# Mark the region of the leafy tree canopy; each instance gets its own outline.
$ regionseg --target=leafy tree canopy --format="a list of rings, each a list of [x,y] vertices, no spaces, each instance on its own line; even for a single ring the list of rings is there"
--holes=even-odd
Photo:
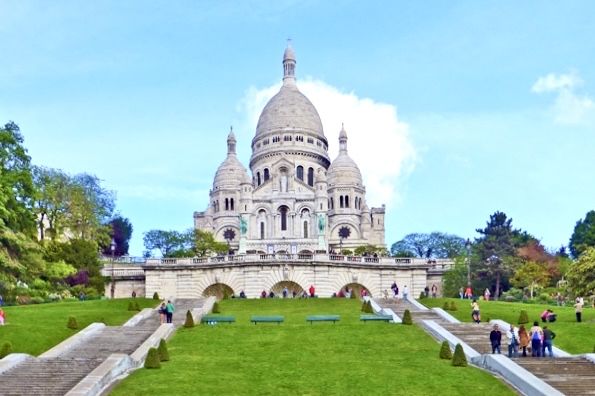
[[[172,257],[174,256],[179,257],[179,251],[187,251],[190,249],[193,242],[193,236],[192,231],[184,232],[180,232],[172,230],[167,231],[163,230],[150,230],[144,234],[143,239],[145,248],[150,252],[154,250],[159,250],[163,258],[164,257]],[[184,254],[187,256],[190,254]]]
[[[406,235],[403,239],[395,243],[391,247],[391,252],[392,256],[430,258],[454,258],[464,253],[465,249],[465,240],[459,236],[438,232],[433,232],[429,234],[419,233],[414,233]]]
[[[595,247],[595,211],[592,210],[587,213],[584,220],[577,221],[572,235],[570,239],[569,246],[571,254],[575,258],[579,257],[588,247]]]
[[[111,232],[110,234],[115,244],[114,255],[118,257],[128,254],[129,248],[129,242],[131,238],[133,230],[132,224],[130,223],[129,219],[125,218],[118,214],[118,215],[111,220],[108,224],[111,228]],[[106,255],[111,255],[111,246],[109,245],[104,247],[103,252]]]
[[[217,254],[222,254],[227,252],[228,248],[226,244],[221,242],[216,241],[213,234],[207,231],[197,230],[193,230],[194,240],[194,245],[193,249],[197,256],[202,257],[210,255],[214,253]]]
[[[567,278],[569,287],[576,296],[589,296],[595,294],[595,247],[587,247],[579,257],[574,264],[572,264],[568,271],[566,276]]]

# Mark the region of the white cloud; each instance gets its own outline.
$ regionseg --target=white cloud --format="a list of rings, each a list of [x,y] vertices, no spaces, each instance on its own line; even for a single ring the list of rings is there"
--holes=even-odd
[[[574,91],[584,83],[576,71],[571,73],[558,75],[553,73],[547,75],[539,78],[532,87],[532,92],[539,93],[556,92],[557,96],[552,107],[553,115],[556,122],[563,124],[580,124],[591,120],[595,120],[595,103],[589,96],[578,94]]]
[[[398,119],[396,106],[375,101],[369,98],[361,98],[352,92],[346,93],[319,80],[308,79],[298,82],[299,89],[310,99],[318,111],[322,121],[325,135],[329,142],[329,155],[332,161],[338,154],[338,136],[343,122],[348,136],[348,151],[361,170],[367,190],[367,201],[370,206],[377,206],[390,203],[400,198],[397,189],[400,179],[412,171],[416,160],[416,152],[409,134],[409,126]],[[280,83],[263,89],[250,88],[238,108],[246,116],[246,130],[254,131],[262,109],[269,99],[279,91]]]

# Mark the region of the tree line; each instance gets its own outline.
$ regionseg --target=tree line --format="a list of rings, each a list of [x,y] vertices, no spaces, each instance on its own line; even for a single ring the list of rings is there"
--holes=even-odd
[[[17,124],[10,122],[0,128],[0,295],[9,303],[19,298],[23,302],[38,302],[81,293],[87,296],[102,295],[105,281],[100,274],[100,252],[111,254],[111,244],[115,247],[113,254],[118,256],[128,254],[128,245],[132,232],[132,224],[115,211],[115,193],[101,186],[101,180],[95,176],[87,173],[71,175],[59,169],[33,165],[24,144],[24,138]]]

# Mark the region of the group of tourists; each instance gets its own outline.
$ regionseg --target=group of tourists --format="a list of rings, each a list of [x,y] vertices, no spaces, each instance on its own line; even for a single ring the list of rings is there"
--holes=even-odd
[[[522,324],[518,329],[513,325],[510,325],[506,335],[508,346],[508,357],[518,357],[520,349],[522,352],[522,356],[526,357],[529,350],[532,357],[545,357],[549,351],[549,357],[553,357],[553,340],[557,335],[547,326],[540,327],[536,320],[528,332]],[[501,354],[502,333],[496,323],[490,333],[489,337],[493,354],[496,353]]]
[[[166,323],[172,323],[173,321],[173,314],[175,310],[174,304],[169,300],[166,302],[168,303],[162,302],[159,308],[160,322],[161,324]]]
[[[399,298],[399,294],[400,290],[396,282],[395,280],[390,287],[394,298]],[[406,300],[408,299],[409,290],[407,285],[404,285],[402,289],[402,298]],[[389,298],[388,292],[386,289],[384,292],[384,298],[387,299]]]
[[[312,298],[316,297],[315,291],[315,287],[311,284],[308,291],[303,291],[300,293],[294,290],[291,291],[291,297],[295,298],[299,297],[300,298]],[[267,294],[267,291],[263,289],[260,294],[260,298],[273,298],[278,297],[272,289]],[[288,298],[290,295],[289,289],[285,286],[282,290],[281,294],[283,298]],[[246,298],[245,292],[244,294],[243,290],[240,294],[240,298]],[[243,297],[241,296],[243,292]]]

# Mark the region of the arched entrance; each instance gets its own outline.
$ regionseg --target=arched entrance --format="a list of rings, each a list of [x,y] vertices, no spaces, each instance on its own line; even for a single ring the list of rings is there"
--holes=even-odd
[[[288,292],[288,297],[292,297],[295,291],[296,297],[301,295],[304,290],[300,285],[292,281],[281,281],[272,286],[271,290],[275,293],[275,295],[279,297],[283,297],[282,293],[284,288],[287,288]]]
[[[216,283],[209,286],[204,290],[203,295],[205,297],[213,296],[217,298],[217,300],[221,300],[221,299],[230,297],[234,295],[233,289],[229,286],[225,284],[221,283]]]
[[[350,292],[355,295],[356,298],[359,298],[361,296],[362,290],[366,290],[366,295],[371,297],[372,296],[368,288],[367,289],[364,285],[357,283],[350,283],[345,285],[341,288],[341,289],[337,291],[337,295],[343,295],[346,291],[347,289],[352,291]]]

